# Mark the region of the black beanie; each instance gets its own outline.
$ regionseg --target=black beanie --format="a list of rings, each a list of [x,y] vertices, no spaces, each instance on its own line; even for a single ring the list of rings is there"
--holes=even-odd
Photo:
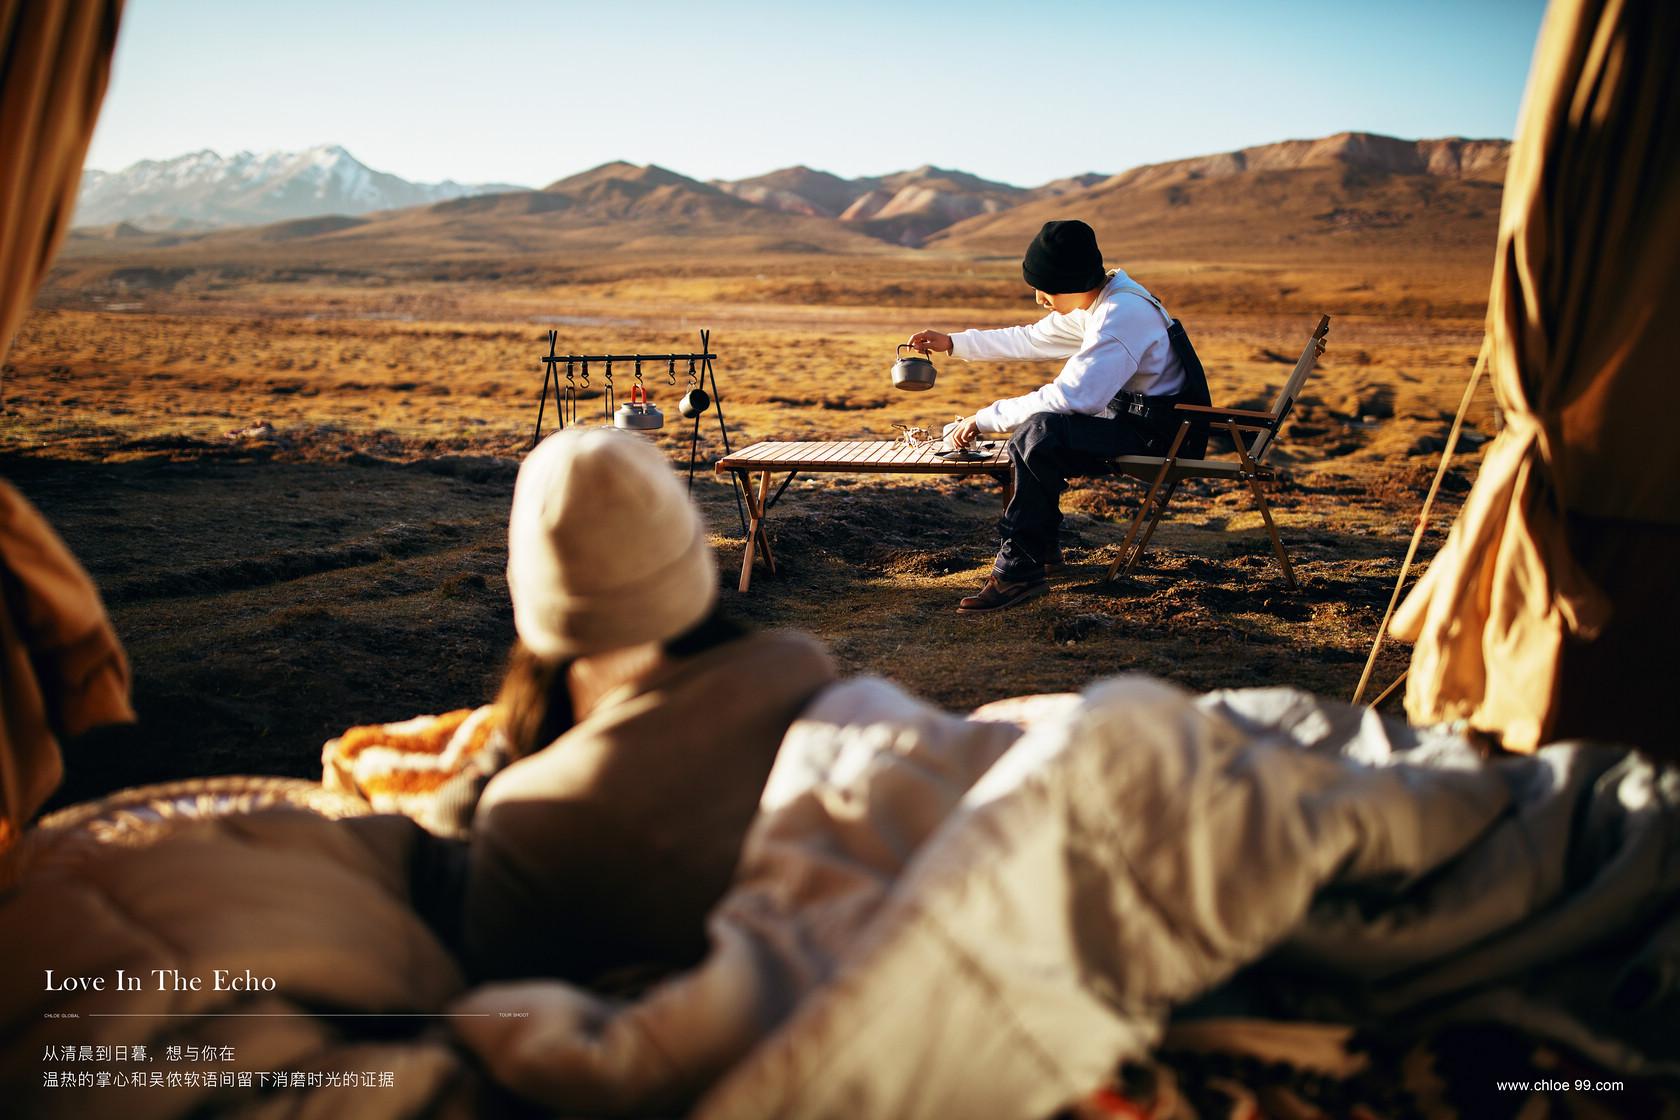
[[[1080,220],[1056,220],[1045,223],[1026,251],[1022,266],[1025,282],[1034,289],[1050,294],[1084,292],[1101,286],[1107,280],[1101,254],[1092,228]]]

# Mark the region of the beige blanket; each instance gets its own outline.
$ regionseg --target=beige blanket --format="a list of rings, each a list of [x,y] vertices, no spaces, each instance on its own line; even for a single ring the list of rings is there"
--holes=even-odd
[[[71,859],[43,859],[0,903],[0,1098],[31,1116],[289,1115],[379,1117],[474,1114],[478,1082],[431,1017],[463,988],[455,962],[409,907],[408,859],[420,830],[402,817],[367,817],[337,822],[299,811],[276,811],[187,824],[150,846],[84,848]],[[391,1075],[388,1087],[343,1087],[345,1073]],[[287,1074],[284,1091],[256,1092],[255,1075]],[[117,1088],[154,1073],[169,1079],[161,1089]],[[47,1087],[86,1074],[88,1087]]]

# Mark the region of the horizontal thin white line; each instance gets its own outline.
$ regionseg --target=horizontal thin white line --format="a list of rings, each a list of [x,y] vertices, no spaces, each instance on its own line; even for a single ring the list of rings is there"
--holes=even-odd
[[[382,1018],[405,1017],[490,1017],[491,1013],[323,1013],[297,1012],[275,1013],[224,1013],[179,1012],[175,1013],[87,1013],[88,1017],[190,1017],[197,1018],[220,1017],[296,1017],[319,1018],[352,1017],[378,1017]]]

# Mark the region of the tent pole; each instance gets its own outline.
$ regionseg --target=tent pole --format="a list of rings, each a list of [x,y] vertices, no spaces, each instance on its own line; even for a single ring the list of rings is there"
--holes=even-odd
[[[1437,471],[1417,519],[1413,534],[1395,586],[1360,679],[1350,702],[1358,705],[1367,687],[1383,641],[1401,596],[1410,569],[1427,528],[1430,511],[1457,445],[1465,417],[1490,357],[1491,336],[1485,335],[1473,372],[1467,384],[1441,456]]]
[[[1379,708],[1386,699],[1396,691],[1409,675],[1409,667],[1407,668],[1372,701],[1369,707],[1375,709]]]

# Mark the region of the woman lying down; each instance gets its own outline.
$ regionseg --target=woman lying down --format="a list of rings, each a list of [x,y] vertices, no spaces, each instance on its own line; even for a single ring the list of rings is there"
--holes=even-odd
[[[1680,951],[1680,773],[1621,750],[1577,743],[1487,764],[1461,739],[1411,729],[1283,689],[1193,696],[1143,676],[1100,681],[1029,727],[956,718],[874,678],[839,682],[816,644],[789,634],[744,634],[714,617],[715,566],[699,519],[657,451],[623,432],[567,432],[544,441],[520,471],[510,528],[509,580],[521,646],[500,704],[519,758],[488,783],[465,845],[436,840],[399,818],[363,818],[338,829],[405,828],[378,878],[428,921],[433,948],[405,958],[428,969],[411,1000],[447,1014],[448,1051],[521,1100],[566,1115],[1033,1117],[1050,1115],[1104,1082],[1121,1059],[1149,1055],[1169,1025],[1211,1015],[1421,1028],[1461,1018],[1520,1023],[1631,1074],[1680,1069],[1671,1016]],[[657,977],[632,999],[611,996],[628,974]],[[0,904],[0,936],[15,928],[15,898]]]

